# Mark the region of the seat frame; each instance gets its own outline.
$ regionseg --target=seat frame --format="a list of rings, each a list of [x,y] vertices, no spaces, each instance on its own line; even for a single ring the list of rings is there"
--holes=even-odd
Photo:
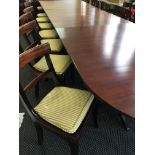
[[[24,88],[22,86],[20,82],[19,85],[20,91],[19,89],[20,95],[20,99],[27,112],[30,116],[33,122],[36,129],[38,139],[38,143],[40,146],[43,142],[43,127],[51,131],[66,141],[70,147],[71,155],[78,155],[79,145],[79,139],[81,135],[82,131],[83,128],[91,112],[93,112],[94,119],[95,123],[95,127],[98,127],[97,118],[97,114],[96,110],[97,105],[96,98],[94,98],[94,100],[86,115],[86,116],[78,129],[75,133],[71,134],[67,133],[53,125],[49,123],[39,116],[35,111],[31,105],[26,95],[26,92],[32,89],[43,77],[43,76],[48,73],[43,73],[37,77]],[[54,80],[53,81],[55,86],[61,86],[61,85],[57,79],[57,78],[53,73],[52,63],[49,57],[50,52],[50,48],[49,44],[43,44],[45,45],[41,45],[32,49],[30,49],[19,55],[19,66],[20,70],[24,68],[24,66],[34,59],[41,56],[45,56],[47,64],[49,68],[48,72],[52,73],[52,77],[54,77]]]

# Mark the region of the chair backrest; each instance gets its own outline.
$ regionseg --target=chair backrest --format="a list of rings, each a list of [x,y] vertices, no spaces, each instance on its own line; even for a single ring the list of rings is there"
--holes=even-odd
[[[26,8],[22,11],[25,13],[34,11],[34,7],[32,6]]]
[[[101,9],[107,11],[107,12],[111,12],[111,8],[110,4],[107,3],[103,1],[101,1]]]
[[[38,44],[40,44],[40,39],[41,39],[38,33],[39,29],[39,27],[36,21],[34,20],[32,21],[31,21],[19,27],[19,36],[22,37],[23,37],[23,38],[28,44],[28,46],[24,49],[23,49],[20,41],[20,45],[22,49],[23,50],[19,52],[23,52],[23,51],[31,48],[37,45]],[[33,36],[33,40],[30,39],[30,34],[32,38]]]
[[[47,42],[46,44],[40,45],[38,46],[25,51],[21,54],[19,56],[19,71],[23,70],[24,67],[32,61],[40,57],[41,57],[45,56],[47,65],[49,69],[46,71],[41,73],[31,81],[24,87],[21,84],[21,78],[19,83],[20,91],[20,98],[22,102],[22,103],[26,109],[29,114],[32,118],[33,120],[36,116],[37,118],[37,115],[33,109],[33,108],[30,103],[27,97],[26,93],[32,89],[40,80],[48,74],[53,72],[53,66],[50,58],[49,55],[51,52],[50,46]]]
[[[37,18],[37,15],[38,11],[36,6],[34,5],[31,6],[26,8],[22,11],[25,13],[31,12],[32,13],[34,18]]]
[[[99,7],[99,1],[97,0],[91,0],[91,5],[96,6],[94,7]]]
[[[50,46],[48,44],[45,44],[35,47],[23,52],[23,53],[19,55],[19,71],[20,71],[29,63],[35,59],[37,59],[37,58],[42,56],[46,56],[47,59],[47,56],[50,52]],[[32,112],[32,108],[33,109],[28,100],[26,96],[26,92],[31,89],[32,89],[43,76],[43,74],[44,74],[46,73],[41,73],[42,75],[37,76],[37,77],[30,82],[24,89],[22,86],[20,81],[20,98],[21,98],[23,102],[24,100],[24,105],[28,111],[28,112]],[[49,67],[49,63],[51,63],[51,60],[49,59],[47,64]]]
[[[32,6],[31,2],[27,1],[28,2],[24,2],[25,9],[26,8]]]
[[[33,16],[32,12],[29,12],[25,13],[19,17],[19,21],[20,25],[22,25],[28,23],[30,21],[34,20],[34,16]]]
[[[130,15],[130,10],[127,9],[123,7],[119,7],[118,13],[119,11],[119,16],[125,19],[129,19]]]
[[[40,45],[39,45],[23,52],[23,53],[19,55],[19,67],[20,71],[22,69],[29,63],[33,60],[39,57],[45,56],[50,54],[51,52],[51,51],[50,47],[48,43]]]
[[[31,6],[40,6],[40,4],[38,0],[25,0],[24,4],[25,8]]]

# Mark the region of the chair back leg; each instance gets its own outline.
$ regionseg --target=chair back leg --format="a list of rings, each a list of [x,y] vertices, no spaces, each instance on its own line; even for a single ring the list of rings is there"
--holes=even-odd
[[[43,129],[38,123],[34,123],[36,129],[38,141],[38,143],[40,146],[43,142]]]
[[[71,154],[70,152],[70,154],[73,155],[78,155],[79,149],[79,142],[78,138],[76,139],[71,139],[71,138],[67,140],[67,141],[69,145]]]
[[[94,102],[95,106],[94,104],[93,114],[94,124],[95,128],[98,128],[99,127],[98,120],[98,105],[97,100],[94,101],[95,103]]]

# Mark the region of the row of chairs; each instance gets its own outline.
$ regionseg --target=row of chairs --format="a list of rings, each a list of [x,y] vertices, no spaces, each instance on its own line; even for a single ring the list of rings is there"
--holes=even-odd
[[[20,82],[20,99],[23,105],[32,119],[37,132],[38,140],[38,144],[42,144],[43,140],[43,127],[51,131],[62,138],[68,142],[70,149],[72,155],[78,155],[79,140],[83,126],[84,126],[89,115],[93,112],[94,116],[95,123],[95,127],[97,127],[96,97],[88,90],[84,90],[68,87],[63,84],[59,77],[63,75],[64,77],[66,72],[72,64],[71,58],[67,54],[63,46],[62,42],[57,33],[53,25],[48,18],[41,6],[39,6],[37,2],[29,3],[31,2],[25,2],[24,5],[23,15],[20,16],[19,21],[20,24],[19,31],[20,38],[24,39],[29,45],[25,48],[20,44],[19,67],[20,71],[24,69],[28,64],[34,72],[35,77],[29,84],[24,87]],[[39,94],[39,82],[46,78],[51,78],[53,82],[54,87],[34,108],[32,105],[27,96],[27,92],[29,92],[34,86],[37,98]]]
[[[37,45],[40,45],[45,43],[49,43],[51,50],[52,54],[50,56],[52,60],[54,69],[56,74],[61,78],[62,76],[63,78],[65,73],[71,65],[72,62],[71,61],[70,57],[66,54],[62,43],[59,37],[52,24],[49,20],[45,13],[37,13],[37,17],[38,15],[39,17],[36,18],[34,14],[36,11],[34,13],[34,9],[33,6],[29,6],[22,11],[26,12],[19,18],[20,25],[19,32],[20,37],[23,37],[28,43],[28,45],[24,50],[22,46],[20,46],[20,51],[22,52],[25,50],[27,50]],[[47,70],[47,66],[44,57],[43,58],[33,65],[31,65],[31,67],[35,72],[37,69],[37,72],[43,72]],[[30,40],[30,34],[33,39],[33,41]],[[40,17],[40,14],[45,16],[42,16]],[[51,25],[50,26],[50,27],[47,26]]]
[[[92,5],[101,9],[107,12],[111,13],[127,20],[132,21],[130,22],[135,22],[135,14],[134,16],[132,12],[131,14],[131,9],[129,7],[125,7],[123,4],[123,6],[115,5],[111,3],[106,2],[108,1],[100,0],[82,0],[84,1],[91,4]]]

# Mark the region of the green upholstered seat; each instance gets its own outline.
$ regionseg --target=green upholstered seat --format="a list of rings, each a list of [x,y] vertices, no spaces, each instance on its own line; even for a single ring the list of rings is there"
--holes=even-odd
[[[38,24],[41,30],[42,29],[53,29],[53,25],[50,23],[38,23]]]
[[[51,50],[54,52],[60,52],[62,50],[63,46],[63,45],[60,39],[45,39],[41,40],[41,42],[42,44],[47,43],[51,44],[50,45]]]
[[[48,17],[37,17],[36,20],[38,23],[43,23],[50,22],[50,21]]]
[[[58,38],[57,32],[53,29],[51,30],[43,30],[39,31],[39,35],[40,35],[42,39],[54,39]]]
[[[94,98],[94,95],[87,91],[76,89],[64,87],[55,87],[53,90],[48,93],[34,109],[43,119],[57,127],[68,133],[74,133],[78,129],[86,115],[89,109]]]
[[[40,6],[38,6],[37,8],[38,10],[42,10],[44,9]]]
[[[40,17],[47,17],[46,13],[38,13],[37,16]]]
[[[71,58],[67,55],[60,55],[50,54],[50,57],[54,68],[57,75],[62,75],[67,69],[70,65],[72,61],[71,62]],[[42,72],[46,71],[48,68],[45,58],[46,57],[42,57],[33,67]]]

